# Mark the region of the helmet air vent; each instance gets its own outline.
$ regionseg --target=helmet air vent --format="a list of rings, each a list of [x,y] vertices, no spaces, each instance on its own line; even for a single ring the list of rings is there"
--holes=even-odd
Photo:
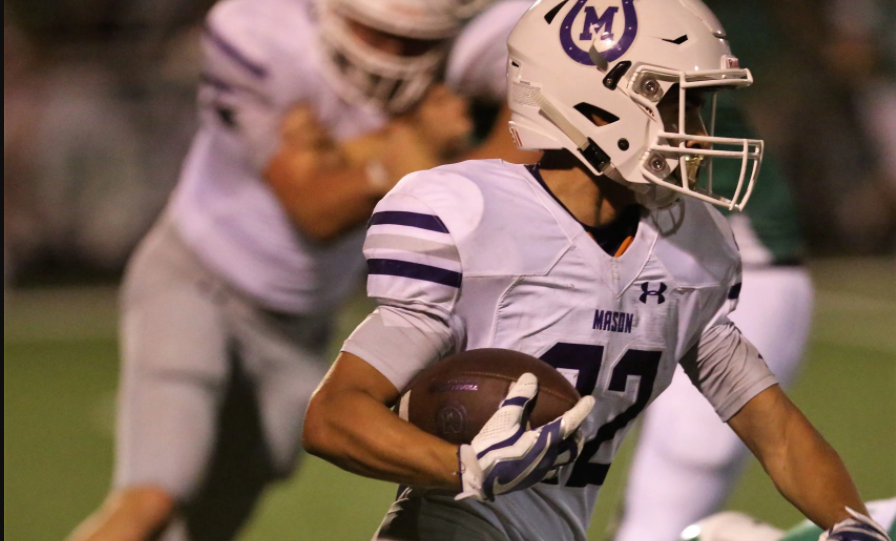
[[[686,34],[674,39],[667,39],[663,38],[662,40],[666,42],[671,43],[676,45],[680,45],[688,41],[688,37]]]
[[[582,102],[574,106],[574,108],[596,126],[600,127],[611,124],[618,121],[619,117],[601,108],[585,102]]]
[[[614,90],[616,89],[621,78],[625,75],[632,64],[630,61],[621,61],[614,66],[603,80],[604,86],[610,90]]]
[[[546,22],[550,25],[556,16],[562,8],[569,0],[563,0],[549,11],[545,14],[544,18]]]

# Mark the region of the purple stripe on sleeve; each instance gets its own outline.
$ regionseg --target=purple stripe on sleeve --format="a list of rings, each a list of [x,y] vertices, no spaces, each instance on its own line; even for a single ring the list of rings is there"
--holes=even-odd
[[[209,85],[222,92],[234,92],[234,87],[228,83],[206,72],[202,72],[200,75],[200,81],[201,83]]]
[[[268,77],[268,72],[267,68],[251,60],[243,53],[217,33],[207,23],[204,28],[205,33],[209,40],[224,53],[258,79],[264,79]]]
[[[367,261],[369,274],[387,275],[403,277],[427,281],[457,288],[461,285],[462,274],[461,273],[427,265],[390,259],[370,259]]]
[[[368,227],[376,225],[399,225],[419,228],[444,233],[449,233],[448,229],[438,216],[412,212],[402,211],[382,211],[373,214],[368,223]]]

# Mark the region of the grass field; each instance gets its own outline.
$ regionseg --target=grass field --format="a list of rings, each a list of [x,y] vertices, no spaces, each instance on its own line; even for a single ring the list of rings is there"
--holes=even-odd
[[[13,541],[59,540],[101,501],[110,480],[117,371],[115,290],[94,289],[15,292],[6,299],[4,326],[4,538]],[[866,499],[896,496],[896,260],[881,260],[826,260],[813,262],[812,269],[817,288],[816,311],[806,367],[791,396],[842,455]],[[242,537],[243,541],[316,540],[368,540],[394,495],[394,485],[354,477],[316,459],[308,457],[297,476],[272,490]],[[800,516],[776,492],[754,460],[728,505],[779,525],[794,523]],[[630,438],[609,475],[591,529],[591,539],[600,540],[618,502],[634,439]],[[359,298],[342,313],[341,329],[346,333],[365,313],[367,302]]]

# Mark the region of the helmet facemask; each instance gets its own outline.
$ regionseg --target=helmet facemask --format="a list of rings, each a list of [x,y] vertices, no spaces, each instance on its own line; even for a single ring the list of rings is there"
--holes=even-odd
[[[684,194],[733,210],[742,210],[749,198],[760,169],[764,147],[763,140],[715,136],[715,116],[717,101],[717,92],[747,86],[753,82],[749,70],[727,69],[689,73],[643,65],[633,74],[628,90],[630,97],[663,126],[654,136],[641,160],[640,169],[644,178],[665,189]],[[742,162],[734,193],[726,196],[714,192],[712,188],[714,159],[733,159]],[[688,111],[693,109],[700,95],[708,95],[709,128],[688,126]],[[668,111],[670,99],[678,102],[674,110],[678,119],[664,118],[660,110],[661,105]]]
[[[395,34],[396,28],[381,29],[366,19],[363,20],[332,6],[327,2],[319,2],[320,40],[323,56],[323,72],[336,91],[348,102],[363,106],[368,106],[394,114],[402,113],[417,103],[435,80],[447,54],[448,42],[441,33],[434,33],[433,39],[410,35]],[[364,41],[351,27],[352,22],[392,35],[397,39],[419,42],[419,54],[413,55],[394,54],[380,50]]]

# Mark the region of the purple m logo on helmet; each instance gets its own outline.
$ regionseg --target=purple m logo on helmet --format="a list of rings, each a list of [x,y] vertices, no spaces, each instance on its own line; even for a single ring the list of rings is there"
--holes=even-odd
[[[592,42],[596,36],[600,43],[598,50],[608,62],[613,62],[622,56],[631,46],[636,36],[638,25],[637,16],[633,0],[623,0],[614,2],[586,0],[577,0],[563,19],[560,30],[560,41],[565,53],[575,61],[588,66],[595,66],[588,53]],[[620,7],[622,11],[622,17],[619,17]]]

